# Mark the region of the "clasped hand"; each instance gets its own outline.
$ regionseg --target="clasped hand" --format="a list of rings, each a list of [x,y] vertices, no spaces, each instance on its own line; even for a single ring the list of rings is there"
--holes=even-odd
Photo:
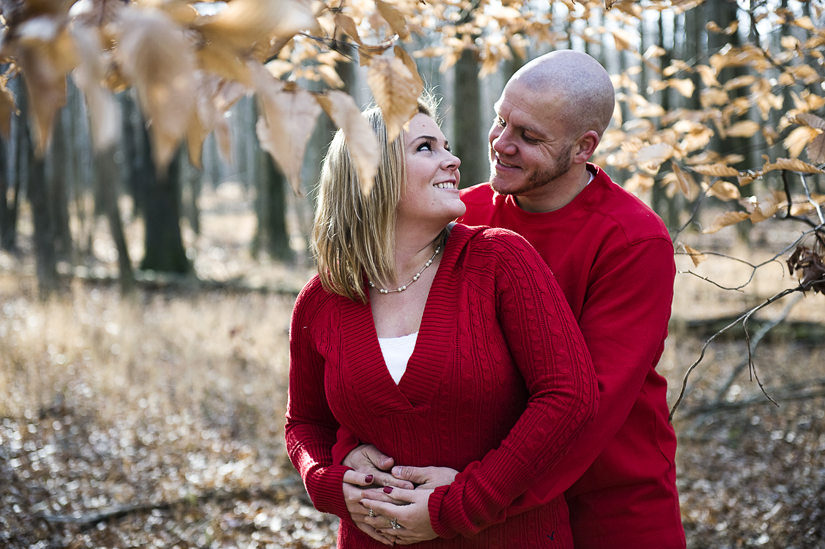
[[[394,466],[394,461],[371,445],[362,445],[355,449],[343,461],[343,465],[353,468],[344,475],[344,495],[351,518],[360,529],[376,540],[387,545],[407,545],[436,538],[429,518],[428,500],[435,487],[450,484],[458,472],[450,468]]]

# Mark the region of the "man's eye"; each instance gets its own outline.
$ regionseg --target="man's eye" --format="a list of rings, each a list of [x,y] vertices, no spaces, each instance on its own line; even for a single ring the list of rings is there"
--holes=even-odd
[[[503,118],[499,116],[498,118],[497,116],[497,123],[501,128],[506,127],[506,123]]]
[[[523,138],[526,143],[531,144],[535,144],[539,142],[539,140],[528,136],[527,135],[523,135]]]

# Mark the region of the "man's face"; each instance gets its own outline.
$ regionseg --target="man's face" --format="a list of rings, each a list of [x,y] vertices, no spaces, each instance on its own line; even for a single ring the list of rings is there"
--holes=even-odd
[[[490,182],[493,189],[500,194],[515,195],[526,195],[553,182],[568,172],[572,164],[574,140],[570,139],[559,114],[561,106],[552,104],[540,95],[517,83],[510,83],[496,104],[496,118],[489,132],[491,171]]]

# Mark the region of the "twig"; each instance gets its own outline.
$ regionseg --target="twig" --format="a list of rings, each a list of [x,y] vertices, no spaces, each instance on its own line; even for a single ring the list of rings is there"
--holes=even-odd
[[[679,228],[675,232],[672,237],[672,241],[675,242],[678,237],[695,219],[702,202],[707,195],[707,193],[711,186],[717,182],[719,178],[716,178],[707,190],[703,190],[700,194],[696,201],[695,206],[688,220]]]
[[[765,402],[762,396],[757,395],[746,400],[735,402],[716,402],[704,405],[684,411],[683,415],[687,418],[693,417],[699,415],[705,415],[721,411],[731,410],[743,408],[756,404]],[[779,402],[797,401],[825,396],[825,388],[819,389],[813,389],[808,386],[803,390],[796,390],[797,392],[776,396],[775,400]],[[771,388],[771,392],[775,394],[783,389],[783,387]]]
[[[672,421],[676,411],[684,397],[689,377],[693,371],[703,359],[706,351],[711,342],[727,331],[763,308],[792,293],[805,291],[815,284],[822,282],[818,280],[814,280],[805,284],[801,284],[796,287],[787,289],[769,298],[764,302],[739,316],[732,322],[714,334],[705,342],[697,359],[688,369],[684,376],[679,396],[676,402],[671,409],[669,416],[669,421]],[[757,376],[757,381],[764,392],[763,387]],[[770,399],[769,395],[764,395]]]
[[[40,514],[39,516],[48,522],[53,523],[94,524],[106,521],[112,518],[119,518],[135,512],[148,511],[158,509],[164,509],[178,505],[190,503],[193,499],[191,495],[177,500],[158,503],[142,502],[111,507],[87,514],[57,515]],[[299,479],[293,475],[272,484],[267,488],[259,490],[247,490],[232,492],[216,490],[199,495],[194,498],[198,500],[213,499],[228,499],[246,497],[267,497],[274,498],[278,494],[288,489],[301,484]]]

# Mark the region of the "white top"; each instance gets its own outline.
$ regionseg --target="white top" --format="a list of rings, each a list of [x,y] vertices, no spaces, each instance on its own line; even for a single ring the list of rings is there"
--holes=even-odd
[[[409,359],[413,352],[417,340],[418,332],[399,337],[391,338],[378,338],[384,360],[392,377],[396,384],[399,383],[406,370]]]

